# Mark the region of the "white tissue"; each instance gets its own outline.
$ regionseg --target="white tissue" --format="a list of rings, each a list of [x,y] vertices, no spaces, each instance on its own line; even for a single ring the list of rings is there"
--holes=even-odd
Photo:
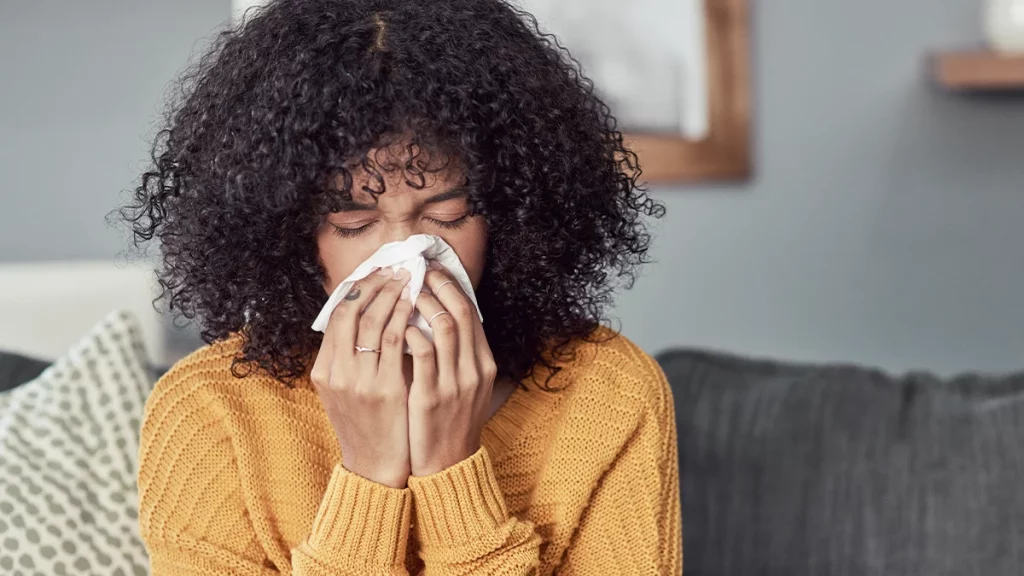
[[[409,296],[414,305],[422,289],[427,266],[427,260],[435,260],[444,267],[472,302],[481,320],[483,320],[470,279],[455,251],[442,238],[432,235],[421,234],[411,236],[404,241],[388,243],[382,246],[364,262],[335,289],[311,326],[313,330],[324,332],[334,309],[357,282],[367,277],[377,268],[390,268],[394,271],[404,268],[409,271],[411,276],[408,285],[410,291]],[[428,339],[433,340],[432,331],[420,313],[415,310],[408,324],[418,327]]]

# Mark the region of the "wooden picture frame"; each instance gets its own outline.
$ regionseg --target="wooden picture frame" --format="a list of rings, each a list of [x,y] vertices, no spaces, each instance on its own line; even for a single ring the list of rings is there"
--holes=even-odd
[[[626,143],[638,156],[643,173],[640,180],[650,183],[691,183],[707,181],[736,181],[748,179],[752,173],[750,69],[749,57],[750,33],[748,0],[704,0],[710,125],[708,137],[698,141],[662,134],[629,133],[625,135]]]

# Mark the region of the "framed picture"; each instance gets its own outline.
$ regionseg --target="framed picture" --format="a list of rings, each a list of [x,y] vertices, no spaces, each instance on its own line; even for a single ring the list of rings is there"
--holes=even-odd
[[[660,183],[747,179],[751,173],[750,135],[749,28],[747,0],[517,0],[518,5],[535,15],[543,31],[553,34],[580,62],[586,75],[594,81],[596,90],[618,119],[631,149],[639,155],[644,181]]]

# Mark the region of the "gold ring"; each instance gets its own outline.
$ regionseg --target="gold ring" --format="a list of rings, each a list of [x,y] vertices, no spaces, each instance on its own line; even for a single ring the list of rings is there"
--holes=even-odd
[[[439,316],[445,314],[449,314],[449,312],[445,310],[443,310],[435,314],[428,320],[427,321],[428,326],[431,326],[432,321],[438,317]]]
[[[452,284],[454,282],[451,280],[447,280],[440,284],[437,289],[433,290],[435,294],[439,292],[441,288],[442,288],[448,284]]]
[[[356,345],[354,349],[358,352],[363,352],[380,353],[380,349],[369,348],[363,347]]]

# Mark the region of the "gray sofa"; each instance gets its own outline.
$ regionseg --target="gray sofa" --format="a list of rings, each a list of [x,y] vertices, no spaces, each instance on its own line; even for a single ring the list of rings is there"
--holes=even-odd
[[[686,576],[957,575],[1024,575],[1024,376],[936,378],[922,373],[898,377],[859,367],[781,364],[689,350],[675,350],[658,355],[674,391],[679,440],[684,527],[685,571]]]

